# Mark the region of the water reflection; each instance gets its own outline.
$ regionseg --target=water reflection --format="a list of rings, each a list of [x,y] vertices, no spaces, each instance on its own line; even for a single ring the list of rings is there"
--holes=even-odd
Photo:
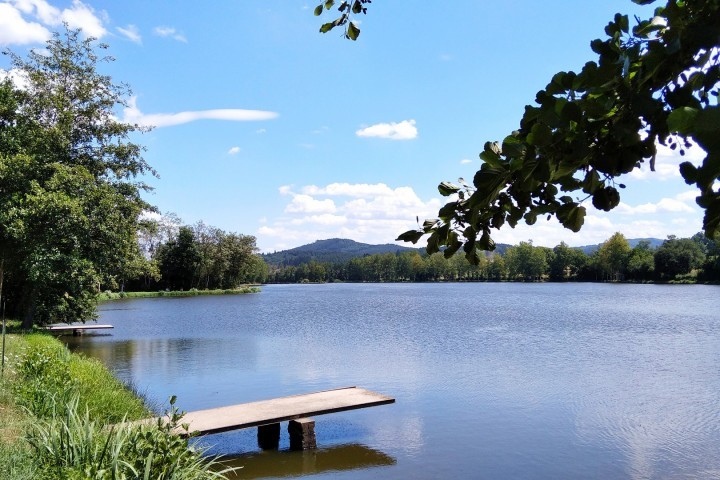
[[[112,336],[63,337],[77,349],[102,359],[123,379],[132,382],[159,404],[175,393],[181,409],[194,410],[359,384],[397,398],[395,405],[319,417],[316,429],[321,447],[359,444],[398,460],[384,468],[353,468],[342,475],[347,478],[720,478],[720,317],[717,312],[719,286],[685,286],[568,284],[500,284],[364,285],[358,284],[267,286],[260,295],[183,299],[143,299],[103,305],[101,322],[115,324]],[[257,453],[242,457],[248,469],[251,461],[304,462],[302,453],[259,453],[254,429],[210,436],[211,453]],[[247,470],[240,475],[265,475]],[[343,461],[352,463],[354,455],[346,455]]]
[[[225,466],[243,467],[230,477],[234,479],[254,479],[272,477],[293,477],[297,476],[389,466],[396,464],[396,459],[378,450],[359,444],[348,444],[315,450],[303,451],[268,451],[230,458],[223,461]]]

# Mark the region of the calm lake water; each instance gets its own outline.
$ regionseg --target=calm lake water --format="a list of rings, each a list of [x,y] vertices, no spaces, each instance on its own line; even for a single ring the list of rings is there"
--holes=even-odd
[[[258,295],[126,300],[102,304],[99,321],[116,325],[111,334],[64,337],[72,347],[104,361],[122,380],[129,381],[160,405],[174,393],[182,410],[193,410],[346,386],[357,385],[396,397],[396,404],[316,417],[317,452],[290,452],[284,423],[279,452],[259,452],[254,429],[203,437],[212,452],[239,454],[236,463],[245,467],[237,478],[264,478],[298,476],[350,479],[433,479],[437,478],[538,479],[652,479],[720,478],[720,287],[586,284],[349,284],[265,286]]]

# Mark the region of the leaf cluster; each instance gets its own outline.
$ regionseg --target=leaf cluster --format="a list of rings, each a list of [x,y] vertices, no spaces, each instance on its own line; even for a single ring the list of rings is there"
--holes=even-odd
[[[720,176],[720,109],[718,105],[718,87],[720,83],[720,1],[668,0],[665,6],[656,9],[651,19],[639,20],[632,29],[627,15],[617,14],[605,29],[606,38],[590,42],[598,60],[587,62],[579,72],[558,72],[536,96],[534,105],[527,106],[518,129],[500,141],[485,143],[479,158],[484,162],[470,184],[442,182],[438,191],[451,200],[438,212],[438,218],[427,220],[416,229],[401,234],[397,239],[415,243],[429,233],[427,252],[432,253],[443,247],[448,257],[462,248],[471,263],[479,262],[478,250],[494,250],[491,231],[507,224],[514,228],[521,220],[532,226],[539,217],[556,217],[563,226],[575,232],[583,226],[587,199],[597,209],[610,211],[620,203],[620,190],[625,187],[618,178],[647,163],[653,169],[658,144],[662,143],[682,153],[694,143],[708,153],[699,167],[686,161],[679,167],[683,178],[698,188],[697,202],[705,211],[703,229],[709,237],[720,229],[720,193],[715,185]],[[655,3],[651,0],[633,0],[642,4]]]
[[[352,21],[352,16],[360,13],[367,14],[367,5],[373,0],[342,0],[336,9],[341,15],[329,22],[324,23],[320,28],[320,33],[326,33],[337,27],[344,26],[344,38],[355,41],[360,34],[360,30],[356,22]],[[331,10],[337,3],[333,0],[326,0],[314,8],[314,16],[321,16],[324,10]]]

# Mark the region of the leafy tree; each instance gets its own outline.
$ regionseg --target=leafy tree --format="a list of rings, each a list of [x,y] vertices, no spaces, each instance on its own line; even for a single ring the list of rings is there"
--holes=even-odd
[[[556,281],[563,281],[575,279],[580,271],[587,263],[588,259],[586,254],[579,249],[571,248],[566,243],[562,242],[553,249],[554,254],[549,264],[549,271],[550,279]]]
[[[649,241],[643,240],[636,245],[632,250],[629,257],[626,270],[628,278],[634,280],[646,281],[652,279],[654,275],[654,254]]]
[[[705,255],[699,245],[691,239],[678,239],[671,235],[655,252],[654,257],[655,272],[661,279],[671,279],[679,275],[687,274],[701,266],[705,260]]]
[[[613,281],[619,281],[623,280],[627,262],[631,251],[628,241],[620,232],[614,234],[605,242],[600,246],[597,252],[597,267],[605,279]]]
[[[508,248],[504,256],[509,278],[514,279],[520,278],[526,280],[539,280],[545,273],[548,267],[547,258],[545,253],[541,248],[532,246],[532,242],[521,242],[516,246]]]
[[[718,104],[718,87],[720,80],[720,0],[668,0],[665,5],[657,8],[652,18],[640,21],[632,28],[627,15],[617,14],[605,29],[606,38],[592,41],[591,48],[598,56],[597,61],[588,61],[579,72],[558,72],[536,96],[535,105],[526,107],[518,129],[499,142],[487,142],[480,156],[484,163],[474,177],[472,184],[443,182],[438,187],[441,194],[451,198],[435,219],[426,220],[420,228],[403,233],[398,239],[415,243],[428,233],[427,252],[433,253],[446,246],[445,254],[450,256],[462,247],[471,263],[479,262],[479,250],[494,250],[491,231],[507,224],[514,227],[521,219],[532,226],[539,217],[556,217],[563,226],[575,232],[581,230],[586,212],[584,201],[591,200],[594,207],[608,212],[620,203],[618,178],[647,163],[653,170],[657,144],[662,143],[682,153],[694,142],[708,152],[699,168],[688,162],[681,164],[680,171],[686,182],[698,188],[697,204],[705,210],[703,228],[710,237],[720,229],[720,193],[714,184],[720,177],[720,108]],[[344,10],[334,26],[345,25],[349,18]],[[639,4],[652,4],[655,0],[632,0]]]
[[[135,179],[140,175],[154,172],[142,158],[142,147],[127,140],[139,127],[117,121],[113,109],[124,104],[129,90],[96,71],[99,64],[111,61],[111,57],[98,57],[96,49],[105,49],[106,45],[96,45],[93,38],[81,39],[79,31],[66,30],[63,34],[55,33],[44,51],[31,51],[26,59],[10,51],[5,52],[25,80],[23,88],[19,89],[6,81],[0,87],[0,253],[0,279],[7,273],[6,294],[11,301],[8,305],[11,314],[22,315],[24,328],[37,322],[86,320],[94,316],[95,294],[102,286],[116,284],[129,270],[139,255],[136,239],[140,212],[150,207],[139,197],[146,186]]]

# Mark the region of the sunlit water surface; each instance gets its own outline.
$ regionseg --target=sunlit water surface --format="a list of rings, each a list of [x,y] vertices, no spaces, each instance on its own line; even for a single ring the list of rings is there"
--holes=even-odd
[[[265,286],[260,294],[114,301],[102,304],[99,321],[115,325],[111,334],[64,337],[72,347],[102,360],[123,380],[131,383],[160,406],[173,394],[183,410],[194,410],[353,385],[395,396],[396,404],[316,417],[317,452],[290,452],[284,427],[279,452],[258,451],[255,429],[208,436],[202,440],[215,453],[238,454],[239,479],[299,476],[358,479],[372,478],[415,479],[452,478],[523,479],[589,478],[607,479],[686,478],[720,478],[720,287],[583,284],[349,284]]]

